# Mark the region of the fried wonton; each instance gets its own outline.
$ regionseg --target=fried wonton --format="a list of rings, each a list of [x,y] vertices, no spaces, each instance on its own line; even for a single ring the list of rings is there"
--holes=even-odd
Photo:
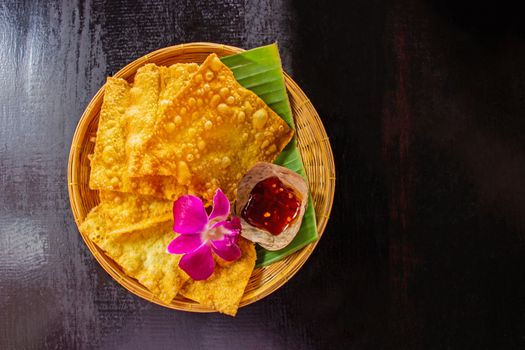
[[[178,266],[181,255],[174,255],[167,253],[166,248],[169,243],[174,237],[172,227],[171,202],[156,199],[149,197],[113,192],[101,192],[101,203],[90,212],[80,227],[80,231],[87,235],[96,244],[111,258],[120,265],[126,274],[136,279],[162,301],[169,303],[177,294],[180,288],[189,277]]]
[[[239,243],[242,253],[241,259],[231,262],[226,262],[220,258],[216,258],[216,265],[214,273],[208,280],[196,281],[189,279],[182,288],[180,292],[183,296],[220,312],[231,316],[235,316],[241,299],[255,265],[256,257],[255,244],[243,238],[239,238]]]
[[[166,108],[165,112],[157,118],[154,131],[149,139],[138,143],[143,145],[142,152],[135,153],[141,159],[135,159],[132,163],[139,166],[129,170],[132,176],[155,175],[176,176],[178,184],[186,188],[175,194],[174,198],[186,193],[194,193],[210,203],[216,188],[220,187],[230,200],[234,200],[237,182],[252,165],[259,161],[272,162],[291,139],[294,132],[284,121],[255,94],[240,85],[229,68],[223,64],[216,55],[212,54],[204,62]]]
[[[140,158],[140,153],[142,150],[142,140],[144,140],[154,133],[154,127],[158,116],[163,114],[172,99],[179,91],[190,80],[190,75],[198,69],[198,64],[176,64],[169,67],[157,66],[153,64],[149,64],[141,68],[137,73],[133,86],[130,91],[132,99],[132,103],[126,112],[126,123],[127,133],[126,150],[128,162],[128,167],[131,173],[135,173],[140,164],[135,164]]]
[[[106,235],[111,235],[125,232],[129,232],[151,226],[160,222],[172,221],[172,203],[168,201],[145,196],[109,191],[100,191],[101,203],[90,212],[84,221],[81,226],[81,231],[89,231],[90,235],[99,232]]]
[[[118,230],[125,232],[130,232],[137,228],[147,227],[160,222],[173,221],[173,216],[172,209],[174,204],[170,201],[141,195],[111,191],[100,191],[100,196],[101,202],[99,205],[103,211],[106,226],[112,229],[109,233]]]
[[[169,67],[158,67],[152,63],[138,69],[132,86],[122,79],[109,77],[105,86],[104,100],[101,110],[94,153],[91,159],[91,165],[90,188],[97,189],[136,193],[167,198],[172,198],[174,193],[179,194],[182,188],[173,177],[155,176],[136,177],[132,178],[128,174],[128,168],[134,166],[130,161],[139,147],[137,140],[143,139],[143,135],[151,133],[157,117],[157,113],[163,113],[168,100],[173,95],[188,81],[191,73],[197,70],[198,66],[194,64],[176,64]]]

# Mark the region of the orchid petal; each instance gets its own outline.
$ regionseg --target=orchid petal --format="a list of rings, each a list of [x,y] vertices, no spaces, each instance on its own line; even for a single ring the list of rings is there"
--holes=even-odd
[[[232,261],[237,260],[241,256],[241,252],[240,248],[236,244],[236,238],[238,237],[233,238],[225,236],[222,240],[212,240],[212,248],[215,254],[224,260],[228,261]]]
[[[172,254],[181,254],[190,253],[194,251],[202,245],[201,237],[198,235],[180,235],[169,243],[168,248],[167,246],[167,251]]]
[[[174,202],[173,209],[174,223],[173,230],[178,233],[185,234],[197,234],[203,231],[208,222],[208,218],[201,199],[195,196],[190,195],[186,195],[181,197]]]
[[[212,255],[211,250],[209,246],[204,244],[194,251],[190,253],[184,255],[181,259],[179,263],[179,267],[183,270],[194,280],[205,280],[211,276],[214,270],[214,261]]]
[[[226,196],[221,189],[217,189],[213,199],[213,208],[211,214],[210,212],[209,220],[215,219],[222,220],[226,220],[230,211],[230,204]]]
[[[233,216],[227,227],[228,229],[233,230],[237,230],[239,234],[242,228],[240,217],[236,216]]]
[[[239,234],[241,229],[240,220],[236,221],[229,221],[223,220],[225,221],[221,221],[214,224],[211,229],[219,229],[221,234],[230,236]]]

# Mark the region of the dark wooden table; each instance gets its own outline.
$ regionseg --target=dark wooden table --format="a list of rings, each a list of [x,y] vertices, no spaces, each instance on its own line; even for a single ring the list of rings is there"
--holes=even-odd
[[[346,7],[328,6],[321,1],[162,1],[124,2],[105,0],[77,1],[3,1],[0,7],[0,349],[184,349],[197,348],[260,349],[346,349],[523,348],[525,341],[525,28],[519,11],[510,1],[487,7],[474,1],[349,1]],[[325,235],[304,268],[280,290],[263,300],[240,310],[236,319],[215,314],[194,314],[164,309],[128,293],[100,268],[79,236],[70,210],[65,167],[73,132],[85,106],[107,76],[138,57],[158,48],[192,41],[211,41],[249,48],[278,41],[285,68],[303,88],[317,108],[330,137],[335,156],[338,180],[333,211]]]

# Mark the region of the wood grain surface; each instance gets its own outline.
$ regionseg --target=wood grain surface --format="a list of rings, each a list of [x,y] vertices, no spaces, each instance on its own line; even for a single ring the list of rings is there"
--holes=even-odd
[[[0,3],[0,349],[386,349],[523,348],[525,344],[525,237],[525,68],[525,27],[515,4],[503,0],[489,7],[474,1],[403,0],[399,1],[357,0],[340,7],[320,1],[245,0],[191,1],[112,1],[108,0],[28,1],[5,0]],[[337,170],[336,196],[330,221],[321,243],[301,271],[282,288],[265,299],[240,310],[236,319],[217,314],[192,314],[165,309],[127,293],[99,267],[79,236],[69,207],[66,176],[67,157],[74,128],[88,102],[108,76],[136,58],[161,47],[192,41],[211,41],[249,48],[278,41],[285,68],[307,93],[322,118],[333,147]]]

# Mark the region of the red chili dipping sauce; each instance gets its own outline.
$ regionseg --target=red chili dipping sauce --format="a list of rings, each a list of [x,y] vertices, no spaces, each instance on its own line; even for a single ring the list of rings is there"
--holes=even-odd
[[[295,193],[293,189],[287,186],[277,177],[270,177],[256,184],[250,193],[249,198],[242,212],[242,216],[250,225],[267,231],[274,235],[278,235],[286,229],[298,215],[300,210],[301,200]]]

